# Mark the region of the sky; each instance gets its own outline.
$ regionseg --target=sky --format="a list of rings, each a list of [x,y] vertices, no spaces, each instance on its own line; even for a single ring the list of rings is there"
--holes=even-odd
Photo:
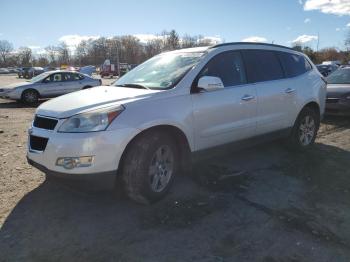
[[[81,0],[39,0],[23,1],[0,0],[0,39],[9,41],[17,48],[24,46],[30,47],[34,52],[41,53],[47,45],[57,45],[60,41],[64,41],[73,48],[83,39],[95,38],[101,36],[109,37],[117,35],[136,35],[143,43],[165,30],[175,29],[180,36],[185,34],[196,35],[200,34],[211,39],[216,42],[257,41],[292,46],[296,41],[314,49],[328,47],[343,48],[345,36],[350,29],[350,0],[203,0],[105,0],[101,1]]]

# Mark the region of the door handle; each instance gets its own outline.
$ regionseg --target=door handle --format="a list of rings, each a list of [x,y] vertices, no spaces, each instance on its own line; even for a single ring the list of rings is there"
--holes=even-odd
[[[241,100],[246,101],[248,101],[254,99],[255,97],[251,95],[244,95],[241,99]]]
[[[296,91],[296,90],[291,88],[287,88],[285,91],[285,93],[288,93],[286,94],[291,93],[292,93]]]

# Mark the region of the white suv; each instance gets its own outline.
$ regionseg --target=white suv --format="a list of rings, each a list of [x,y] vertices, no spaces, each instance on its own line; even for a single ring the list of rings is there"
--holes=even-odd
[[[289,48],[277,45],[248,43],[229,43],[209,47],[184,49],[160,54],[140,65],[115,82],[114,86],[99,87],[68,94],[42,104],[37,110],[29,135],[27,158],[30,163],[49,175],[62,176],[70,178],[93,179],[94,183],[106,182],[110,185],[115,185],[112,181],[119,177],[129,197],[139,202],[150,202],[160,199],[168,190],[174,177],[189,164],[190,154],[226,144],[272,134],[285,135],[290,138],[290,143],[299,148],[306,148],[313,144],[325,109],[326,85],[320,74],[308,57]]]

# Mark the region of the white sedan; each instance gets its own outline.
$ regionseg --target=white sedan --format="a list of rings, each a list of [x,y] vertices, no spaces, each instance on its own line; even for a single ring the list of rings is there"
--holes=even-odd
[[[72,92],[101,85],[101,80],[93,78],[85,74],[80,73],[76,72],[66,71],[52,71],[43,73],[31,79],[30,81],[18,83],[8,86],[1,88],[0,86],[0,97],[8,99],[19,100],[25,103],[29,104],[33,104],[37,102],[39,98],[49,98],[58,96]]]

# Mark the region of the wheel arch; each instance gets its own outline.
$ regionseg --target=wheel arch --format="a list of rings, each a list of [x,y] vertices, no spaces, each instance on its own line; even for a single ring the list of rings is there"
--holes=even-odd
[[[320,111],[321,113],[320,109],[320,105],[315,101],[310,101],[308,102],[303,106],[298,115],[305,109],[303,108],[310,108],[316,111],[317,114],[320,115],[321,118]]]
[[[166,124],[161,124],[159,125],[155,125],[142,130],[133,137],[127,144],[121,156],[118,166],[118,171],[121,170],[122,165],[124,161],[126,154],[136,140],[141,137],[152,132],[164,132],[170,135],[170,137],[174,139],[178,147],[181,161],[181,170],[185,171],[188,167],[191,159],[190,154],[191,156],[191,147],[188,139],[185,133],[178,127],[174,125]]]
[[[32,87],[28,88],[27,88],[23,90],[22,91],[20,95],[21,99],[22,99],[23,94],[28,91],[33,91],[37,93],[39,98],[41,97],[41,96],[40,92],[36,89]]]

